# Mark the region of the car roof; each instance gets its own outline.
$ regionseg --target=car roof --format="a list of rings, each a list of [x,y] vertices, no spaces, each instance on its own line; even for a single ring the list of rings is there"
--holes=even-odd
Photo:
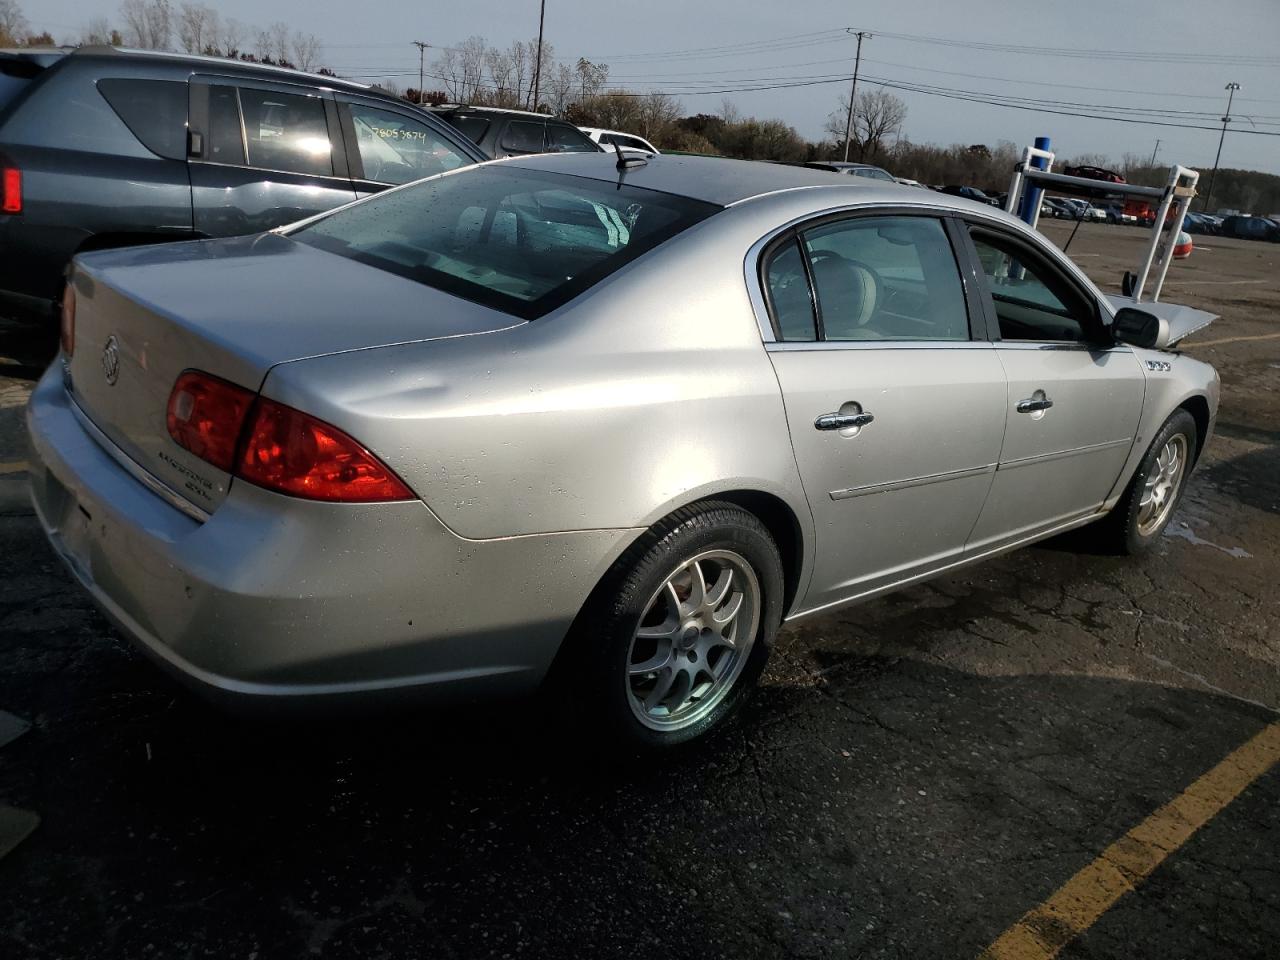
[[[250,75],[296,82],[303,79],[314,85],[320,85],[332,88],[392,96],[380,88],[332,76],[307,72],[294,69],[222,57],[101,45],[81,47],[69,53],[74,58],[113,58],[137,63],[162,62],[216,67],[222,72],[233,71],[242,75]]]
[[[459,104],[450,104],[431,107],[431,112],[443,114],[472,114],[511,115],[551,120],[556,119],[553,115],[549,114],[512,108],[508,108]]]
[[[687,197],[722,206],[781,191],[803,188],[824,188],[834,191],[877,191],[876,199],[888,203],[920,197],[918,188],[861,178],[833,178],[828,171],[807,167],[715,157],[666,153],[649,158],[645,163],[631,163],[619,172],[615,155],[610,153],[564,153],[521,156],[497,162],[515,166],[615,182],[621,179],[630,185]],[[956,206],[969,209],[969,202],[957,199]]]

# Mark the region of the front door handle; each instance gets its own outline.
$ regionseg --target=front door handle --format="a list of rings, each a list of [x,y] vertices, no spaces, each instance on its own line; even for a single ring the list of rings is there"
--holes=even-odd
[[[863,412],[854,414],[829,413],[817,417],[813,425],[817,430],[826,431],[837,430],[864,426],[873,422],[874,416],[870,413]]]
[[[1025,399],[1017,403],[1016,408],[1017,412],[1022,413],[1029,413],[1047,410],[1055,404],[1052,400],[1046,397]]]

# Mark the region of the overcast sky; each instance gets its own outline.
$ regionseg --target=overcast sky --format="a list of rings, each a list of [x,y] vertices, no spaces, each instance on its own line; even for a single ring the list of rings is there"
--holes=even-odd
[[[1242,128],[1280,133],[1280,0],[1122,0],[1073,0],[1061,2],[891,0],[874,4],[817,0],[748,4],[738,0],[646,0],[626,4],[588,0],[547,0],[546,38],[568,63],[581,56],[611,65],[611,80],[641,90],[715,89],[838,77],[850,73],[856,41],[837,32],[848,26],[875,34],[863,43],[863,75],[899,84],[928,85],[982,100],[989,95],[1076,103],[1051,109],[1098,114],[1124,107],[1127,123],[1051,115],[896,89],[909,108],[903,134],[916,142],[1029,142],[1037,135],[1049,135],[1061,155],[1134,153],[1149,157],[1159,137],[1159,160],[1207,169],[1212,165],[1229,81],[1242,84],[1231,113]],[[457,3],[386,0],[356,6],[336,0],[207,0],[219,13],[256,26],[282,19],[321,38],[324,60],[342,75],[380,77],[416,87],[418,58],[412,39],[449,47],[474,34],[500,46],[537,35],[538,0],[466,0]],[[717,112],[723,99],[732,99],[744,115],[783,118],[807,137],[817,139],[847,83],[835,82],[780,89],[678,96],[686,112]],[[96,15],[118,22],[118,4],[109,0],[22,0],[29,21],[60,39],[72,39]],[[1229,130],[1221,164],[1280,173],[1280,136],[1250,135]],[[1062,56],[922,42],[901,35],[990,44],[1046,47]],[[1146,110],[1162,110],[1164,119],[1214,130],[1141,125]],[[707,48],[754,44],[751,51]]]

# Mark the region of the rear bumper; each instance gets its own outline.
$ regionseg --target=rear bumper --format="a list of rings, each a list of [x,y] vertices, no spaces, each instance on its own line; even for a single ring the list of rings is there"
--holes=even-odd
[[[588,531],[471,542],[453,535],[421,502],[357,505],[312,503],[278,495],[240,481],[207,523],[180,512],[129,474],[80,424],[55,364],[36,387],[28,409],[33,505],[52,546],[106,614],[135,644],[187,683],[213,698],[231,702],[344,698],[409,691],[449,700],[518,694],[536,688],[593,585],[635,534],[628,530]]]

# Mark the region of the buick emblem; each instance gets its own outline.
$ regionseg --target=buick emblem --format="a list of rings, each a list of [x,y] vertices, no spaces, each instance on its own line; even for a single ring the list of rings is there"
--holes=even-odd
[[[108,339],[103,349],[101,361],[105,376],[109,385],[114,385],[117,381],[119,374],[119,367],[120,363],[118,342],[115,336],[111,335]]]

